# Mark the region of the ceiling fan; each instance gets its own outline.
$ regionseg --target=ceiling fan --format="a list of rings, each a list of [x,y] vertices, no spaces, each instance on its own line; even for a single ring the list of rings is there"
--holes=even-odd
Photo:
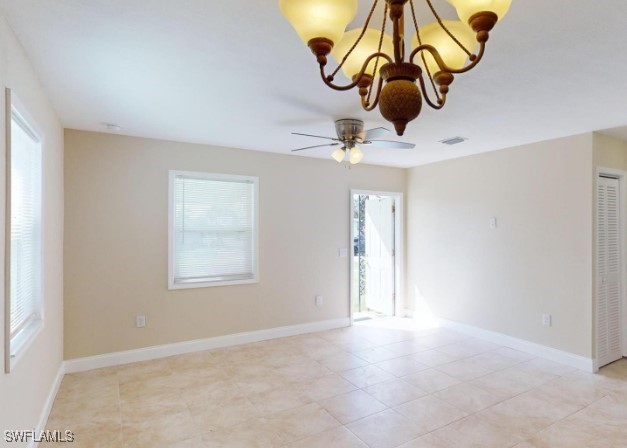
[[[411,149],[416,148],[414,144],[395,141],[381,140],[377,139],[390,132],[388,129],[380,127],[364,131],[364,124],[362,120],[354,119],[340,119],[335,122],[337,137],[329,137],[299,133],[291,133],[294,135],[298,135],[329,140],[333,142],[321,145],[316,145],[292,150],[292,152],[296,152],[316,148],[340,146],[331,155],[339,164],[345,159],[347,152],[349,155],[349,163],[356,164],[362,160],[363,156],[359,146],[369,146],[390,149]]]

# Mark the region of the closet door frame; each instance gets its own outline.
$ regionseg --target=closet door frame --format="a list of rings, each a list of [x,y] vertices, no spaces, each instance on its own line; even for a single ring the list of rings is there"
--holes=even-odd
[[[622,353],[623,357],[627,357],[627,314],[627,216],[627,171],[617,169],[601,167],[597,167],[594,182],[594,200],[595,206],[593,211],[595,227],[594,230],[594,282],[593,286],[594,290],[594,304],[593,308],[594,318],[594,339],[595,361],[595,371],[598,370],[597,338],[598,334],[597,295],[598,291],[597,287],[598,275],[598,249],[597,210],[598,192],[597,185],[600,177],[608,177],[617,179],[619,183],[619,206],[620,210],[619,221],[621,276],[621,331]]]

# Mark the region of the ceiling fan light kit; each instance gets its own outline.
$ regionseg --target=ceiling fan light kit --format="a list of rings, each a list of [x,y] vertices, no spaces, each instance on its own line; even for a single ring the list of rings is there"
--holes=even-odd
[[[346,149],[344,148],[338,148],[331,154],[332,158],[338,162],[339,163],[340,163],[344,160],[346,153]]]
[[[349,159],[350,163],[352,164],[356,164],[360,163],[363,157],[363,154],[360,149],[356,146],[350,150]]]
[[[447,0],[456,10],[460,21],[443,20],[434,7],[431,0],[374,0],[363,27],[346,32],[346,28],[357,14],[358,0],[278,0],[281,11],[316,57],[323,82],[333,90],[344,91],[357,87],[364,110],[371,111],[378,106],[382,116],[393,124],[398,135],[402,136],[408,123],[419,116],[423,101],[436,110],[444,107],[454,75],[468,72],[482,60],[490,32],[508,11],[512,0]],[[414,1],[425,1],[435,20],[432,24],[419,27]],[[405,50],[405,17],[410,18],[415,33],[411,41],[412,51]],[[370,22],[380,3],[384,9],[383,22],[379,28],[370,28]],[[352,81],[345,85],[335,84],[335,77],[340,70]],[[325,72],[329,54],[339,63],[331,73]],[[388,19],[391,23],[392,35],[386,33]]]

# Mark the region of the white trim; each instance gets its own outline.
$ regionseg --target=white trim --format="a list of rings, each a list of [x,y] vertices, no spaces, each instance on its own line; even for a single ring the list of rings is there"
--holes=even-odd
[[[40,143],[43,147],[45,136],[42,129],[29,111],[29,108],[25,106],[25,102],[22,102],[14,90],[11,89],[10,104],[10,108],[15,109],[21,122],[29,128],[29,132],[35,134],[34,136],[39,144]]]
[[[43,261],[45,257],[45,230],[46,202],[44,197],[45,189],[45,135],[38,123],[29,112],[27,108],[12,89],[6,88],[6,128],[7,139],[6,143],[5,186],[6,203],[5,212],[5,237],[8,241],[5,245],[5,340],[5,374],[12,372],[44,328],[45,306],[44,278]],[[11,176],[12,168],[11,162],[12,154],[11,128],[14,120],[39,146],[39,203],[35,205],[39,210],[39,228],[37,234],[39,246],[39,258],[36,264],[35,281],[36,301],[39,317],[24,330],[23,334],[12,340],[10,333],[10,311],[11,296],[10,292],[11,272],[11,264],[10,260],[11,248],[10,240],[11,234],[10,224],[12,212],[11,202],[12,180]]]
[[[444,319],[439,319],[440,326],[461,333],[521,351],[546,359],[588,372],[595,372],[595,361],[592,359],[532,342],[499,333],[468,325]]]
[[[10,358],[10,368],[12,372],[27,352],[29,348],[34,342],[42,331],[44,327],[43,318],[37,318],[30,323],[23,331],[23,334],[18,334],[18,336],[14,337],[12,341],[15,346],[11,346],[12,349],[9,354]]]
[[[70,374],[94,369],[162,358],[182,354],[262,341],[346,327],[350,325],[349,318],[336,319],[268,329],[234,334],[204,339],[194,340],[171,344],[162,345],[75,359],[65,361],[65,372]]]
[[[395,218],[395,244],[394,271],[395,279],[394,316],[404,316],[406,311],[403,308],[404,302],[403,293],[404,243],[404,194],[401,192],[391,192],[368,190],[350,189],[350,236],[349,279],[350,283],[349,288],[349,314],[351,325],[353,321],[353,284],[354,280],[353,275],[353,268],[354,254],[353,250],[354,238],[353,218],[354,214],[354,195],[370,195],[385,196],[394,198],[394,203],[396,211]]]
[[[259,283],[259,177],[253,176],[247,176],[213,173],[197,172],[174,170],[169,170],[168,183],[168,289],[173,290],[194,288],[211,287]],[[217,180],[247,182],[252,183],[254,187],[253,206],[253,248],[252,252],[253,262],[253,278],[249,279],[206,282],[174,283],[174,250],[175,238],[173,229],[174,225],[173,219],[174,211],[174,180],[177,175],[206,179]]]
[[[7,374],[11,372],[11,363],[10,354],[11,350],[10,337],[11,329],[10,318],[10,246],[5,243],[11,239],[10,234],[10,217],[9,213],[11,204],[10,184],[11,180],[11,171],[9,167],[11,164],[11,135],[12,131],[11,114],[11,100],[12,92],[10,88],[5,88],[5,171],[5,207],[4,234],[5,246],[3,255],[4,261],[4,304],[3,308],[4,312],[3,356],[4,372]]]
[[[349,228],[349,277],[349,296],[348,300],[350,325],[353,325],[354,314],[353,291],[354,274],[353,271],[354,269],[353,264],[355,255],[354,252],[354,240],[355,236],[354,227],[354,215],[355,211],[354,200],[354,190],[350,190],[349,195],[349,207],[350,211]]]
[[[403,295],[403,291],[404,277],[403,273],[404,247],[404,228],[403,224],[404,220],[404,194],[399,192],[395,198],[395,206],[396,210],[395,221],[395,316],[403,316],[405,301]]]
[[[169,281],[169,289],[172,290],[187,289],[209,287],[236,285],[254,284],[260,281],[256,278],[251,279],[236,280],[224,281],[200,282],[181,283],[175,284]],[[170,276],[170,281],[172,278]]]
[[[600,175],[605,175],[611,177],[615,177],[617,178],[624,177],[627,173],[625,170],[616,169],[612,168],[598,167],[599,166],[596,167],[597,177]]]
[[[63,361],[60,366],[45,403],[36,429],[36,434],[39,434],[46,429],[45,426],[49,417],[50,413],[59,389],[62,381],[65,374],[65,364]],[[30,443],[29,448],[37,448],[40,444],[34,441]]]
[[[596,166],[596,173],[594,191],[594,199],[596,204],[598,194],[596,182],[601,175],[617,178],[619,182],[620,199],[619,208],[620,206],[619,226],[620,230],[621,270],[621,284],[622,308],[621,324],[622,334],[622,356],[627,357],[627,285],[627,232],[625,228],[627,221],[627,171],[623,170]],[[597,302],[596,299],[597,290],[596,277],[598,268],[595,264],[594,292],[593,296],[594,328],[594,344],[595,356],[597,352],[596,339],[598,326],[597,321],[598,317],[596,311]],[[595,217],[595,233],[594,231],[595,250],[598,250],[597,234],[596,227],[598,224]],[[598,255],[595,261],[598,264]],[[596,217],[596,207],[594,211]],[[598,365],[595,370],[598,371]]]

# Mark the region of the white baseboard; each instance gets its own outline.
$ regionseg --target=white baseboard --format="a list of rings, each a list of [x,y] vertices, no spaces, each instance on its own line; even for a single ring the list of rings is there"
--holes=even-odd
[[[37,426],[36,434],[39,434],[46,429],[45,426],[49,417],[51,410],[65,373],[65,364],[63,361],[59,367],[59,368],[56,376],[48,395]],[[34,441],[30,443],[29,448],[37,448],[39,445],[39,443]]]
[[[473,337],[485,340],[531,354],[535,356],[553,361],[588,372],[594,372],[598,371],[595,360],[571,353],[503,334],[456,322],[444,319],[439,319],[440,324],[443,328],[447,328]]]
[[[142,361],[150,360],[188,353],[238,345],[243,344],[328,330],[350,326],[350,319],[346,317],[337,319],[309,323],[227,335],[204,339],[195,340],[118,352],[82,358],[73,359],[65,361],[65,373],[73,373]]]

